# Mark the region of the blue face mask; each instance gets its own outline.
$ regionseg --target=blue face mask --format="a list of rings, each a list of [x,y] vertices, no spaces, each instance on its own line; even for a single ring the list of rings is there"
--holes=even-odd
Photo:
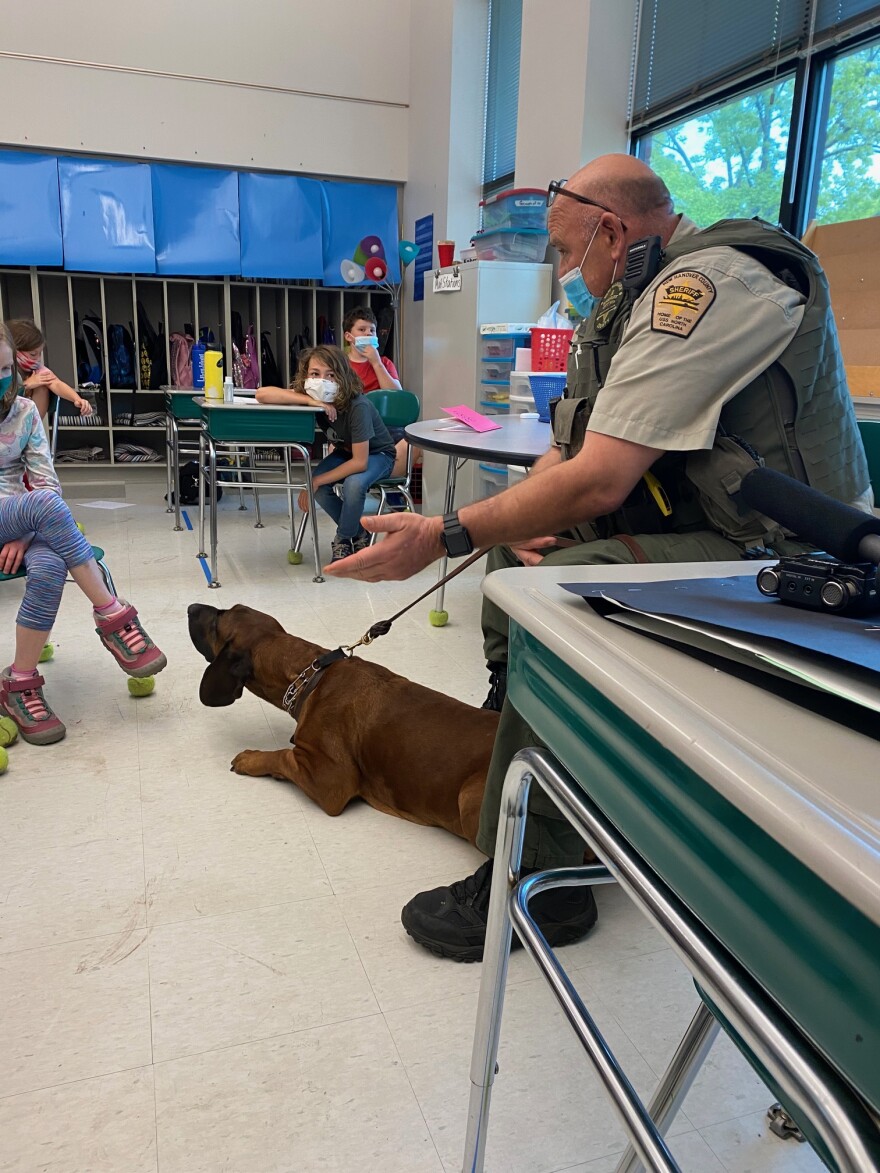
[[[599,228],[598,223],[588,244],[580,265],[559,278],[559,282],[568,300],[578,314],[585,318],[589,318],[602,298],[591,293],[584,280],[582,273],[582,268]]]
[[[12,385],[13,377],[10,373],[10,376],[0,377],[0,398],[3,398],[9,391]]]

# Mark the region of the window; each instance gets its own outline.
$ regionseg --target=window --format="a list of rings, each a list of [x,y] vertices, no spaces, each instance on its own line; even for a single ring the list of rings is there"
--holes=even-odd
[[[522,0],[489,0],[489,22],[483,179],[483,195],[487,195],[511,185],[514,177],[516,144],[522,14]]]
[[[677,211],[684,212],[703,227],[723,217],[761,217],[775,223],[779,216],[794,88],[792,76],[711,107],[690,118],[655,131],[639,139],[636,152],[664,179],[672,194]]]
[[[827,223],[871,217],[880,214],[880,42],[875,42],[829,62],[825,79],[825,93],[828,99],[817,151],[818,180],[814,202],[808,218]]]

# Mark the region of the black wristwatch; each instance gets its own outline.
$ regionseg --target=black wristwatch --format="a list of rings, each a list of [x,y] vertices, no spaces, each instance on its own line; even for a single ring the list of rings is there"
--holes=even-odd
[[[467,529],[460,522],[457,511],[453,511],[443,516],[443,531],[441,535],[441,540],[448,556],[455,557],[467,555],[473,553],[474,547]]]

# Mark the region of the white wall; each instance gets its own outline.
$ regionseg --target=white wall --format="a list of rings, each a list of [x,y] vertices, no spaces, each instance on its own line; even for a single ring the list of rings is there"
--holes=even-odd
[[[151,0],[146,6],[122,0],[90,0],[86,8],[59,0],[0,0],[0,75],[11,102],[0,136],[9,145],[314,173],[400,182],[407,178],[410,0],[257,0],[245,5],[229,0]]]
[[[411,0],[410,69],[410,101],[408,139],[409,178],[403,193],[403,236],[411,237],[416,219],[434,214],[434,239],[453,239],[464,248],[478,225],[478,207],[482,177],[482,142],[488,0]],[[422,387],[424,303],[412,300],[413,269],[407,271],[403,297],[403,332],[406,387],[421,395]]]
[[[559,0],[555,5],[543,0],[523,0],[523,15],[515,180],[517,186],[545,187],[550,180],[567,177],[589,160],[603,153],[627,151],[626,119],[635,15],[635,0]]]

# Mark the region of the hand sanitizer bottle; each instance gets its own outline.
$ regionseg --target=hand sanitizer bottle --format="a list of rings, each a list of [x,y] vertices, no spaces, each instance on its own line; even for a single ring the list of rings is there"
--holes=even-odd
[[[233,402],[234,394],[234,387],[232,378],[230,376],[226,376],[223,385],[223,399],[224,403],[230,404]]]

